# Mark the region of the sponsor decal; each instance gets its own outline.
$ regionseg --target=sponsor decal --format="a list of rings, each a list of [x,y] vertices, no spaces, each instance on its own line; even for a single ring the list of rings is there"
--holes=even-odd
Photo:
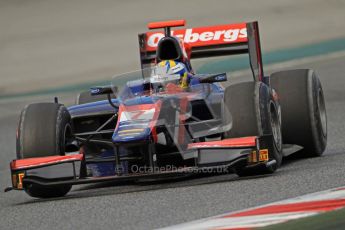
[[[257,163],[258,162],[257,157],[256,151],[254,151],[256,150],[252,151],[249,157],[249,163]]]
[[[262,162],[264,161],[265,162],[269,160],[268,151],[268,149],[263,149],[259,151],[259,161]]]
[[[219,75],[215,77],[215,80],[218,81],[222,81],[226,80],[226,75]]]
[[[252,151],[249,157],[249,163],[266,162],[269,160],[268,149],[263,149],[259,151],[259,159],[257,159],[257,154],[256,150]]]
[[[18,174],[17,186],[15,186],[19,189],[23,189],[23,182],[22,184],[23,181],[24,173],[18,173],[17,176]]]
[[[13,173],[12,176],[12,184],[13,188],[19,189],[23,189],[23,182],[22,184],[24,176],[25,175],[24,172],[19,172],[21,173]]]
[[[92,88],[91,90],[91,94],[98,94],[100,92],[100,88]]]
[[[224,25],[208,27],[204,27],[185,29],[172,31],[171,34],[179,38],[193,47],[199,46],[218,45],[222,44],[231,43],[247,42],[247,32],[245,23],[238,24]],[[160,39],[161,39],[165,36],[163,32],[147,32],[146,49],[148,51],[154,51],[156,48]]]

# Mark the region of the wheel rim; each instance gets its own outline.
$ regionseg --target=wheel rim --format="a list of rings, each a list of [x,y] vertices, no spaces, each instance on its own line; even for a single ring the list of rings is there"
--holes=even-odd
[[[270,120],[274,142],[275,145],[279,152],[282,148],[281,133],[281,129],[280,120],[277,112],[276,107],[273,102],[271,102],[270,109]]]
[[[326,136],[327,130],[327,118],[325,105],[323,93],[321,88],[319,88],[319,90],[317,100],[318,108],[321,124],[321,125],[323,136]]]

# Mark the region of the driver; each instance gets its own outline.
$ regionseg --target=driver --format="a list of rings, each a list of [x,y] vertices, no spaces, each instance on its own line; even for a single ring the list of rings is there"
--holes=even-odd
[[[189,87],[192,80],[193,80],[193,76],[190,72],[189,74],[186,67],[183,63],[172,60],[165,60],[160,62],[159,62],[157,66],[160,67],[165,67],[166,73],[168,75],[177,75],[177,73],[180,77],[178,84],[180,88],[184,90],[188,90]]]

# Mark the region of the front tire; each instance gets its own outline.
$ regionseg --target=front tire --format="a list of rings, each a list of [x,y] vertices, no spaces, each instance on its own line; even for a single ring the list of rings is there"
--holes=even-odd
[[[229,109],[232,116],[233,124],[232,129],[225,133],[225,138],[230,138],[250,136],[272,135],[272,137],[267,145],[269,152],[269,161],[274,160],[277,162],[269,166],[263,165],[248,168],[242,166],[235,168],[235,172],[240,176],[245,176],[267,174],[275,172],[282,162],[282,143],[279,107],[278,102],[273,98],[271,89],[265,84],[258,82],[245,82],[229,86],[225,91],[225,106]]]
[[[65,150],[67,139],[72,135],[71,120],[70,115],[67,109],[63,105],[55,103],[38,103],[34,104],[30,104],[23,109],[21,113],[17,131],[17,159],[21,159],[50,156],[59,155],[65,155]],[[72,186],[71,185],[53,186],[41,186],[34,184],[25,184],[24,189],[27,194],[33,197],[45,198],[65,196],[69,192]]]

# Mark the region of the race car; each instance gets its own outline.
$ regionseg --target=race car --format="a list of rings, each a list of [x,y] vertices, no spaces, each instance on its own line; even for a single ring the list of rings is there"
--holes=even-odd
[[[258,23],[254,22],[232,24],[177,30],[172,31],[171,27],[185,26],[185,20],[148,23],[149,29],[164,29],[139,34],[141,69],[114,77],[108,86],[94,87],[87,91],[80,93],[75,106],[67,107],[57,101],[53,102],[29,104],[22,110],[17,131],[17,158],[10,163],[12,186],[5,190],[23,190],[32,197],[46,198],[65,196],[71,189],[72,185],[125,180],[157,179],[217,170],[224,172],[234,172],[240,176],[270,174],[276,171],[282,163],[282,158],[297,151],[300,156],[319,156],[324,152],[327,141],[327,118],[323,93],[319,78],[313,70],[309,69],[286,70],[266,76],[263,70]],[[230,73],[218,73],[199,74],[192,68],[191,59],[231,55],[248,54],[253,80],[232,84]],[[185,89],[178,86],[179,77],[175,74],[169,74],[158,62],[172,60],[183,64],[196,81]]]

